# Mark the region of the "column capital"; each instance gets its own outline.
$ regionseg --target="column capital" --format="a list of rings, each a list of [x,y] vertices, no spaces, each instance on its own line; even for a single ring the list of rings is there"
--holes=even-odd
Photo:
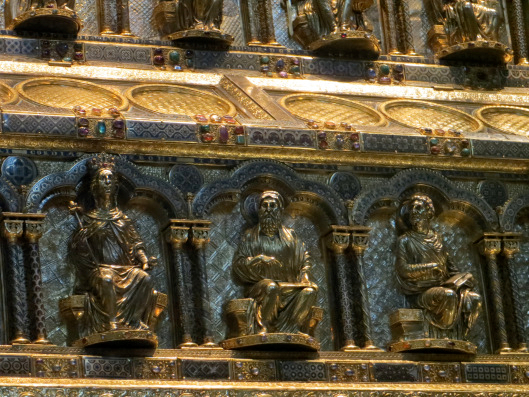
[[[342,231],[338,230],[332,230],[327,234],[326,239],[326,243],[329,248],[336,254],[343,254],[348,247],[350,240],[350,233]]]
[[[191,220],[191,240],[193,245],[198,249],[203,249],[209,243],[210,239],[209,234],[211,227],[211,221],[205,220]]]
[[[368,248],[369,235],[371,228],[364,226],[353,226],[351,232],[351,245],[356,254],[360,255]]]
[[[506,258],[511,259],[518,253],[520,249],[521,233],[503,233],[503,246],[502,253]]]
[[[502,240],[503,236],[502,233],[484,233],[482,237],[475,242],[478,246],[481,254],[487,257],[492,257],[497,255],[501,252],[502,244]]]
[[[183,245],[187,242],[189,235],[189,226],[174,224],[171,223],[165,231],[165,235],[166,241],[172,245],[173,249],[182,249]]]
[[[25,236],[31,244],[37,243],[42,236],[45,230],[44,225],[44,219],[27,219],[25,222],[26,227],[25,228]]]
[[[3,233],[5,238],[12,244],[16,243],[17,240],[23,235],[24,229],[24,219],[17,219],[12,216],[17,214],[13,213],[4,213],[3,224]]]

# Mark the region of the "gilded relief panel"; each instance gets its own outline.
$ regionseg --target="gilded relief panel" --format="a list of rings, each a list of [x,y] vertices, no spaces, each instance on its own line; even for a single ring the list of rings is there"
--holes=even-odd
[[[48,215],[45,219],[45,232],[40,241],[44,302],[46,313],[46,325],[50,342],[63,347],[68,343],[66,327],[60,315],[58,303],[61,298],[71,296],[75,280],[75,270],[72,263],[73,259],[68,254],[68,246],[72,235],[78,226],[74,216],[70,214],[66,206],[54,202],[46,210]],[[162,246],[160,232],[162,222],[155,215],[145,211],[144,206],[132,201],[125,208],[125,213],[133,222],[144,243],[148,255],[158,257],[159,265],[151,271],[156,290],[168,294],[166,271],[166,266],[169,259]],[[173,348],[173,339],[170,315],[164,313],[158,324],[157,333],[160,348]]]
[[[217,342],[225,339],[226,329],[224,318],[224,306],[228,301],[243,297],[243,290],[232,280],[231,264],[243,231],[252,225],[245,220],[241,213],[239,205],[232,206],[227,204],[221,204],[208,216],[212,223],[210,235],[211,240],[207,249],[207,271],[210,294],[214,337]],[[302,216],[294,218],[286,215],[284,221],[284,225],[295,230],[300,240],[304,242],[310,253],[313,263],[311,274],[312,278],[319,287],[317,306],[322,307],[325,312],[323,319],[317,329],[316,336],[320,340],[322,350],[334,350],[333,336],[330,318],[329,291],[325,266],[318,232],[310,220]]]
[[[366,280],[371,309],[371,316],[373,324],[373,336],[375,345],[384,348],[391,339],[389,324],[389,314],[397,309],[407,307],[404,295],[399,290],[394,270],[397,235],[394,212],[389,209],[382,209],[374,213],[369,220],[367,225],[372,228],[369,245],[364,255]],[[455,224],[455,220],[450,218],[445,214],[434,220],[432,227],[442,236],[444,245],[455,265],[463,272],[471,272],[479,285],[476,291],[483,295],[482,285],[483,281],[479,256],[476,249],[472,244],[473,238],[470,231]],[[488,334],[482,330],[488,329],[487,325],[486,314],[482,313],[468,338],[473,343],[478,347],[478,352],[483,353],[490,352],[490,344]]]

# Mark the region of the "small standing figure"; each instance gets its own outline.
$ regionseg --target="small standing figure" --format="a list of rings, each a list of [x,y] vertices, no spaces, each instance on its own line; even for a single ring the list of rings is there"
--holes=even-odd
[[[92,164],[95,170],[91,180],[90,190],[94,200],[94,208],[78,215],[79,207],[72,206],[79,223],[79,228],[73,235],[70,246],[70,253],[77,271],[77,282],[73,294],[85,296],[84,314],[81,319],[80,334],[86,338],[91,335],[124,330],[148,331],[145,335],[149,335],[158,293],[153,289],[153,280],[147,271],[157,263],[155,258],[147,259],[144,246],[132,222],[117,206],[116,199],[118,185],[113,160],[106,158],[95,158]]]
[[[450,259],[444,247],[439,234],[434,231],[430,224],[436,212],[432,201],[428,196],[421,194],[414,194],[403,207],[407,216],[407,222],[409,229],[399,237],[397,245],[396,264],[397,279],[403,291],[407,296],[412,307],[422,309],[430,338],[443,338],[464,339],[475,324],[480,313],[482,301],[481,296],[473,291],[474,281],[472,274],[460,272]]]
[[[259,223],[245,232],[233,260],[233,272],[235,280],[244,285],[246,298],[242,301],[251,302],[243,317],[250,322],[250,325],[235,321],[238,331],[232,336],[241,336],[252,334],[268,335],[261,341],[278,342],[271,335],[275,333],[295,334],[309,345],[315,345],[313,333],[321,315],[321,309],[315,307],[318,287],[310,278],[311,260],[303,242],[298,239],[294,230],[282,225],[284,202],[280,194],[275,191],[266,191],[260,195],[258,214]],[[282,336],[279,342],[292,341],[292,336],[286,339]]]

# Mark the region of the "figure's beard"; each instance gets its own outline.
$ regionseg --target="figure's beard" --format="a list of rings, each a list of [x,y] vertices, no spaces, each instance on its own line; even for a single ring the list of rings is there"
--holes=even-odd
[[[277,233],[281,226],[281,218],[280,214],[276,212],[271,212],[273,213],[268,213],[260,214],[259,221],[261,232],[267,235],[271,236]]]

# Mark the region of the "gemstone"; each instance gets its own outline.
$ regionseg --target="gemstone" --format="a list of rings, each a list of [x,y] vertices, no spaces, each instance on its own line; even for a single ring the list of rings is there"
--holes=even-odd
[[[345,141],[343,135],[336,135],[336,144],[339,149],[343,148]]]
[[[44,48],[49,48],[50,46],[50,42],[46,40],[44,40],[41,42],[41,46]]]
[[[186,66],[188,67],[192,67],[194,66],[194,62],[193,59],[186,59]]]
[[[285,67],[285,61],[283,59],[279,59],[278,61],[277,59],[276,66],[276,70],[280,71],[281,70]]]
[[[394,76],[393,74],[394,79],[400,82],[404,81],[405,77],[404,79],[404,74],[402,73],[394,73]]]
[[[443,378],[447,376],[447,375],[446,371],[442,370],[438,371],[439,378],[440,377],[442,377]]]
[[[173,68],[173,70],[177,71],[181,71],[183,70],[181,66],[179,65],[174,65]]]
[[[120,115],[120,111],[116,108],[114,107],[112,107],[108,109],[108,113],[112,116],[114,117],[118,117]]]
[[[290,334],[286,336],[285,339],[286,341],[291,342],[292,340],[292,334],[291,336]]]
[[[375,79],[377,75],[376,70],[372,68],[371,68],[367,70],[367,77],[370,79]]]
[[[301,77],[301,73],[299,72],[294,72],[294,75],[296,78]]]
[[[186,50],[185,54],[186,58],[190,58],[194,56],[194,51],[192,50]]]
[[[358,142],[360,137],[359,133],[351,133],[350,136],[351,141],[356,142]]]
[[[81,108],[81,110],[80,108],[77,112],[78,114],[83,116],[86,115],[86,110]]]
[[[165,62],[164,57],[161,55],[155,55],[153,59],[153,63],[156,65],[163,65]]]
[[[346,376],[352,377],[350,376],[354,376],[355,372],[354,370],[350,369],[346,369],[345,373],[346,375]]]
[[[118,118],[113,121],[113,127],[116,129],[120,129],[124,128],[124,119]]]
[[[470,140],[464,139],[460,141],[462,147],[469,147],[470,142],[468,141]]]
[[[169,53],[169,57],[170,61],[174,63],[178,63],[180,60],[180,53],[177,51],[172,51],[170,52]]]
[[[89,120],[86,118],[79,118],[78,123],[79,126],[88,126],[89,124]]]
[[[244,375],[242,374],[238,374],[238,379],[240,380],[244,380]]]
[[[236,137],[236,140],[237,144],[245,144],[245,137],[244,135],[240,135]]]
[[[397,64],[393,66],[393,70],[398,73],[402,73],[404,70],[404,65],[400,64]]]
[[[236,135],[243,135],[244,133],[244,127],[242,126],[236,126],[234,131]]]
[[[300,67],[296,65],[297,66],[292,66],[290,69],[290,73],[299,73],[300,71]]]
[[[271,71],[269,71],[266,73],[267,77],[273,77],[273,72]]]
[[[161,48],[158,48],[154,49],[154,55],[163,55],[163,50]]]
[[[210,132],[210,125],[208,124],[202,124],[204,125],[200,125],[200,131],[201,133],[205,133]]]
[[[45,361],[41,358],[37,358],[39,359],[36,359],[36,363],[39,364],[43,364],[44,362]]]
[[[323,140],[319,141],[319,148],[324,150],[328,148],[329,146],[327,141],[326,140]]]
[[[429,371],[430,370],[430,366],[428,365],[424,365],[423,369],[426,371]]]
[[[151,371],[156,374],[160,373],[161,371],[161,370],[160,366],[156,365],[154,365],[151,367]]]
[[[236,367],[238,368],[242,368],[243,367],[243,363],[241,362],[236,362]]]
[[[430,381],[431,383],[431,378],[427,376],[424,378],[425,382],[429,383]]]
[[[341,38],[346,38],[347,36],[347,34],[346,33],[342,33],[341,36]]]
[[[251,371],[252,375],[256,376],[259,375],[260,372],[258,368],[254,367],[250,369],[252,370]]]
[[[326,121],[324,124],[324,128],[330,129],[334,129],[336,128],[336,124],[332,121]]]
[[[114,132],[114,137],[119,138],[121,138],[120,139],[125,137],[125,130],[123,129],[115,129]]]
[[[81,136],[85,136],[89,135],[89,129],[85,127],[82,127],[78,129],[78,134]]]
[[[213,114],[211,115],[210,116],[210,121],[216,123],[220,123],[222,121],[222,117],[218,115]]]
[[[288,73],[285,71],[280,71],[279,73],[279,77],[283,78],[287,78],[288,77]]]
[[[434,131],[436,135],[441,135],[441,136],[445,135],[445,131],[442,129],[435,129]]]
[[[337,381],[338,379],[339,378],[335,375],[332,375],[331,377],[331,381]]]
[[[470,155],[471,153],[470,149],[468,148],[463,148],[461,151],[461,155],[466,157]]]
[[[69,361],[70,365],[74,366],[77,365],[77,360],[75,359],[70,359]]]
[[[72,58],[70,57],[64,57],[63,60],[65,62],[72,62]]]
[[[324,131],[320,132],[317,135],[318,139],[319,139],[323,140],[327,138],[327,136],[326,132],[322,132]]]
[[[292,64],[297,65],[301,64],[300,63],[300,60],[297,58],[292,58],[291,60]]]
[[[96,130],[100,135],[104,135],[106,132],[106,125],[104,121],[102,120],[101,120],[97,122],[97,125]]]
[[[338,365],[336,363],[332,363],[330,366],[330,369],[334,371],[338,369]]]
[[[458,147],[456,143],[452,141],[447,141],[444,145],[444,152],[451,155],[455,153],[456,152]]]
[[[353,142],[352,147],[352,149],[357,150],[361,149],[360,148],[360,143],[358,142]]]
[[[431,153],[435,155],[439,154],[441,150],[440,149],[438,146],[431,146],[430,151],[431,149]]]
[[[262,342],[266,342],[268,340],[268,336],[266,334],[262,334],[264,335],[261,335],[261,340]]]
[[[440,141],[436,138],[432,138],[431,140],[430,138],[430,145],[437,145],[439,142]]]
[[[51,53],[49,49],[43,49],[41,53],[42,57],[45,58],[49,58],[51,55]]]
[[[260,63],[264,65],[264,64],[268,64],[270,62],[270,58],[267,56],[261,56],[260,59]]]
[[[223,121],[229,124],[236,124],[236,120],[231,116],[223,116]]]
[[[222,143],[227,143],[229,139],[229,132],[227,127],[223,125],[219,127],[219,141]]]
[[[423,131],[424,133],[429,135],[433,133],[433,130],[430,128],[424,128]]]
[[[76,60],[80,60],[83,59],[84,56],[82,52],[75,52],[74,57]]]
[[[384,84],[386,85],[391,84],[391,78],[387,76],[383,76],[378,79],[378,81],[380,84]]]
[[[261,72],[266,73],[270,71],[270,67],[268,66],[262,66],[261,68]]]
[[[212,142],[214,139],[214,135],[209,133],[206,133],[201,135],[201,138],[203,142],[208,143]]]
[[[201,114],[197,114],[196,116],[195,114],[195,120],[199,122],[206,122],[208,121],[206,117],[207,116],[205,116]]]
[[[93,115],[97,115],[97,116],[101,115],[102,112],[101,109],[97,108],[92,108],[91,112]]]
[[[390,69],[389,65],[385,64],[381,64],[379,68],[381,74],[385,75],[389,75],[390,71]]]
[[[83,47],[83,44],[81,43],[74,43],[73,46],[75,51],[82,51]]]

